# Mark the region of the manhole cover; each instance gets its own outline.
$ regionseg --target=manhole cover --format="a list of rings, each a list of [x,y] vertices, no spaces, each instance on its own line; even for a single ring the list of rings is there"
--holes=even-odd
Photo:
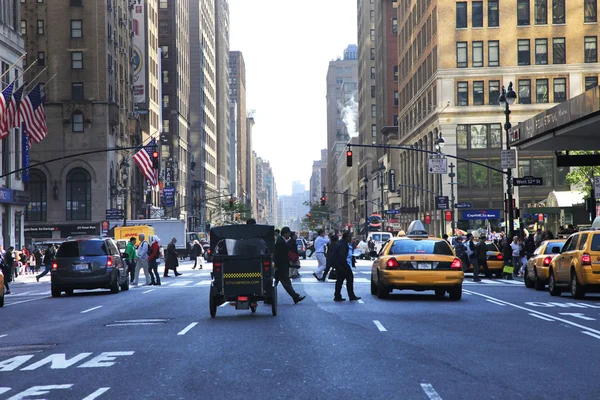
[[[107,327],[130,326],[134,326],[157,325],[161,325],[166,323],[171,319],[161,318],[154,319],[138,319],[120,320],[104,325]]]

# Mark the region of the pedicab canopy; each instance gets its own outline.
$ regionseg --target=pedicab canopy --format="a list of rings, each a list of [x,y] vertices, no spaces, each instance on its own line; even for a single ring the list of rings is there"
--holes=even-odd
[[[251,225],[227,225],[212,228],[210,232],[210,247],[214,255],[245,256],[255,256],[269,254],[273,254],[275,245],[274,230],[274,226],[268,225],[263,225],[253,224]]]

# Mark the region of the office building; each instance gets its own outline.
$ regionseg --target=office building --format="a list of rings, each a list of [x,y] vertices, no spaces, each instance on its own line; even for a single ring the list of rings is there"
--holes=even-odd
[[[246,84],[245,65],[242,52],[238,51],[230,51],[229,56],[229,90],[230,100],[236,104],[236,114],[237,118],[236,131],[236,164],[237,169],[236,180],[236,192],[238,199],[248,204],[249,199],[247,171],[251,166],[251,161],[248,144],[247,129],[246,90]]]

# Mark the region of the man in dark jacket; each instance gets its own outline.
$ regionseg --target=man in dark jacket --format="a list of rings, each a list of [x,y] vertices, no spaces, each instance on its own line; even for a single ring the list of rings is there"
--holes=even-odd
[[[50,245],[46,250],[43,257],[44,271],[36,276],[36,280],[38,283],[40,279],[46,275],[51,271],[51,266],[55,257],[55,252],[54,245]]]
[[[469,262],[466,250],[466,246],[463,242],[463,238],[462,236],[458,236],[457,238],[456,236],[456,244],[454,248],[457,257],[461,260],[463,271],[463,273],[467,271],[469,266]]]
[[[479,275],[479,268],[483,268],[486,278],[491,278],[491,276],[488,268],[487,259],[487,251],[486,238],[482,235],[479,241],[476,246],[477,260],[478,267],[476,273],[474,269],[473,281],[480,281]]]
[[[289,274],[290,265],[288,256],[289,248],[287,242],[290,238],[291,232],[288,226],[282,228],[281,235],[276,239],[274,260],[276,269],[275,275],[276,283],[275,281],[276,286],[280,281],[286,292],[293,298],[295,305],[306,298],[302,296],[294,291]]]
[[[352,253],[351,241],[352,233],[347,231],[343,233],[342,239],[339,243],[336,249],[334,259],[334,264],[337,271],[337,278],[335,288],[334,301],[345,301],[346,299],[342,298],[341,291],[344,280],[346,280],[346,285],[349,298],[352,301],[362,299],[355,295],[353,288],[353,276],[352,267],[354,267],[354,259]]]

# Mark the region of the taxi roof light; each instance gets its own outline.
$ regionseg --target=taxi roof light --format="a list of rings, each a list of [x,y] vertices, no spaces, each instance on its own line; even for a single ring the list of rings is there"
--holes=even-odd
[[[584,253],[581,258],[581,261],[583,265],[591,265],[591,258],[590,254]]]
[[[543,266],[549,266],[551,264],[552,258],[553,257],[548,256],[544,258],[543,262]]]
[[[406,235],[412,237],[422,237],[426,238],[430,236],[429,235],[423,223],[419,220],[413,220],[409,225]]]

